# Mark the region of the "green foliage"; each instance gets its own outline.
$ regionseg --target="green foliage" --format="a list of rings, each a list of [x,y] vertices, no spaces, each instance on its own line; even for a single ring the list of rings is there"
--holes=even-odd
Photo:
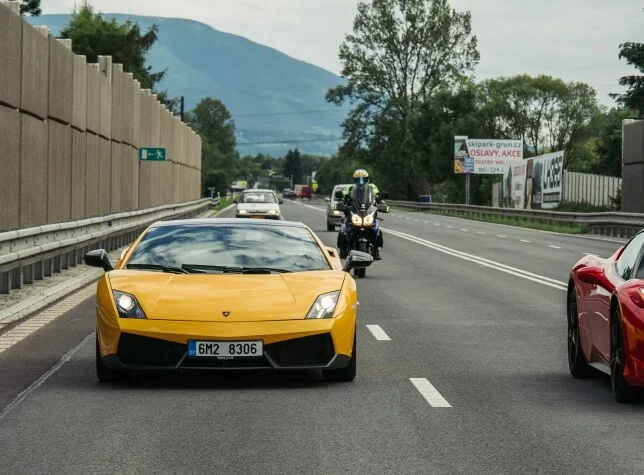
[[[88,63],[96,63],[99,56],[111,56],[114,64],[122,64],[125,72],[132,73],[135,79],[139,81],[143,89],[150,89],[157,93],[159,100],[173,111],[177,112],[179,99],[168,97],[167,91],[157,91],[156,87],[166,74],[166,70],[155,72],[146,63],[147,54],[158,39],[158,25],[154,24],[144,33],[138,23],[127,21],[120,23],[114,18],[108,18],[101,13],[97,13],[89,2],[85,1],[80,8],[75,9],[71,19],[63,28],[60,33],[61,38],[71,39],[73,52],[78,55],[85,55]]]
[[[362,166],[357,160],[348,160],[339,155],[335,155],[323,163],[316,174],[316,180],[318,184],[318,194],[330,194],[334,186],[338,184],[350,183],[354,170]],[[378,184],[377,177],[373,177],[371,180]]]
[[[555,211],[568,212],[584,213],[601,212],[611,211],[611,207],[605,206],[598,206],[585,202],[579,203],[567,202],[563,202],[553,210]]]
[[[283,169],[283,173],[286,178],[292,178],[294,184],[304,184],[304,176],[302,164],[302,158],[297,148],[294,150],[289,150],[285,157]]]
[[[203,193],[207,194],[208,187],[213,187],[219,192],[224,195],[240,171],[240,161],[236,151],[235,124],[229,111],[221,101],[208,97],[201,100],[194,109],[187,114],[187,122],[200,136],[202,140],[202,179]]]
[[[41,0],[21,0],[20,11],[20,15],[23,16],[29,15],[32,16],[40,16],[42,12],[41,7],[40,9],[41,4]]]
[[[644,76],[640,75],[628,75],[620,78],[619,84],[628,88],[627,92],[623,94],[611,94],[611,97],[615,98],[620,105],[639,112],[639,117],[644,117]],[[634,66],[640,73],[644,73],[644,43],[628,42],[620,45],[619,59],[626,59],[628,65]]]
[[[383,170],[383,181],[394,190],[409,197],[425,186],[412,149],[412,125],[418,114],[419,106],[439,89],[457,83],[474,68],[479,59],[476,37],[471,34],[471,16],[469,12],[459,13],[451,8],[448,0],[373,0],[367,3],[359,3],[352,34],[347,35],[339,50],[343,76],[348,79],[348,83],[329,90],[326,96],[328,102],[338,105],[348,102],[354,106],[343,125],[346,142],[340,152],[340,157],[372,165],[378,170]]]

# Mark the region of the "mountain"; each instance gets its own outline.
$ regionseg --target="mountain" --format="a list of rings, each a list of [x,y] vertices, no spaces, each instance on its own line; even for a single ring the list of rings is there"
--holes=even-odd
[[[128,20],[135,22],[145,29],[156,23],[159,27],[158,40],[149,52],[148,61],[155,71],[167,68],[168,72],[159,88],[168,90],[170,96],[184,96],[186,110],[193,108],[200,99],[208,96],[221,100],[233,114],[238,136],[238,148],[241,155],[263,153],[278,156],[284,155],[288,149],[297,147],[303,153],[328,155],[335,152],[340,143],[341,130],[340,125],[348,110],[337,108],[323,100],[328,89],[343,83],[342,78],[317,66],[290,57],[278,51],[236,35],[222,32],[202,23],[190,20],[118,14],[106,14],[110,18],[115,18],[120,22]],[[39,17],[26,17],[32,25],[46,26],[57,36],[72,15],[43,15]]]

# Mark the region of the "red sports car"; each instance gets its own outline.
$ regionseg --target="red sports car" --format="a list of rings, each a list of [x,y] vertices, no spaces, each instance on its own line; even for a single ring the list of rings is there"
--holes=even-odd
[[[644,230],[642,230],[612,256],[606,259],[590,255],[583,258],[574,266],[570,274],[567,311],[568,319],[568,354],[570,373],[577,378],[592,377],[596,369],[610,375],[613,394],[618,402],[633,401],[638,390],[644,386]]]

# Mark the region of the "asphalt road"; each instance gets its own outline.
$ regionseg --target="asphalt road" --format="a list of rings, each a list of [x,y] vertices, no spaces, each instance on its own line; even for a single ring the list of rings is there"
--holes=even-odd
[[[586,252],[607,256],[618,247],[614,244],[415,213],[395,212],[382,223],[386,230],[383,261],[375,263],[359,283],[358,377],[352,384],[329,384],[308,373],[287,378],[253,373],[139,380],[113,385],[99,385],[94,375],[93,340],[82,340],[93,332],[93,304],[89,300],[0,355],[0,471],[8,473],[259,473],[642,473],[644,469],[644,403],[625,406],[613,402],[607,377],[581,382],[569,376],[566,357],[565,291],[568,267]],[[301,205],[284,204],[285,218],[308,223],[330,246],[335,244],[335,233],[326,233],[324,213]],[[17,396],[75,347],[66,362],[14,401]]]

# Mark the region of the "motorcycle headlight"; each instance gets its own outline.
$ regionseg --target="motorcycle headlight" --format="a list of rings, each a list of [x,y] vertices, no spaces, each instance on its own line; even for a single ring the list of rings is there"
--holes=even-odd
[[[147,318],[140,305],[134,296],[130,294],[118,291],[113,291],[113,296],[119,316],[122,318],[143,319]]]
[[[340,291],[336,291],[324,294],[323,294],[318,297],[306,316],[306,319],[318,319],[331,318],[334,313],[340,293]]]
[[[353,214],[351,218],[353,226],[362,226],[362,219],[359,215],[355,214]]]
[[[363,221],[365,226],[370,226],[373,224],[374,218],[374,213],[372,213],[365,216]]]

